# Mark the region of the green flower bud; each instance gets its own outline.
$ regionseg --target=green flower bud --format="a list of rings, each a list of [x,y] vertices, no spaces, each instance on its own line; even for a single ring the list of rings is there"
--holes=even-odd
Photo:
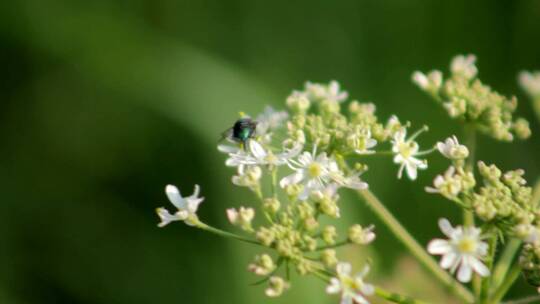
[[[333,249],[326,249],[322,252],[321,257],[321,261],[324,263],[326,267],[330,268],[334,268],[338,261],[336,254],[336,251]]]
[[[256,234],[256,239],[264,245],[268,247],[270,247],[274,241],[275,239],[275,233],[271,230],[265,227],[260,227]]]
[[[265,294],[269,297],[278,297],[286,290],[290,287],[290,284],[288,283],[280,277],[276,276],[272,276],[269,280],[269,287],[265,290]]]
[[[335,243],[335,239],[337,236],[337,232],[336,227],[332,226],[325,226],[322,232],[322,238],[325,243],[329,245],[331,245]]]
[[[355,224],[349,228],[348,234],[349,240],[353,243],[357,244],[364,245],[371,243],[375,238],[375,233],[373,232],[374,226],[372,225],[365,228],[357,224]]]
[[[259,255],[255,256],[255,260],[254,263],[253,263],[248,266],[248,270],[256,274],[257,275],[264,276],[269,274],[275,269],[275,265],[271,257],[267,254],[261,254],[263,255]]]
[[[275,215],[279,210],[281,205],[279,201],[275,198],[268,198],[264,200],[263,207],[265,211],[272,215]]]

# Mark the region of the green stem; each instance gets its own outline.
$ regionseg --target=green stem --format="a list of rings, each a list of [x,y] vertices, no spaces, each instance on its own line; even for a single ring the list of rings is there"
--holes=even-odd
[[[517,239],[511,239],[506,246],[499,260],[494,269],[492,277],[492,288],[491,293],[493,293],[495,289],[499,287],[506,276],[508,271],[512,264],[515,256],[521,245],[521,241]]]
[[[493,267],[493,263],[497,246],[497,239],[498,241],[497,234],[492,230],[492,234],[489,238],[488,243],[488,248],[489,252],[485,261],[487,267],[491,272]],[[488,277],[482,278],[481,282],[480,303],[487,303],[491,281],[492,276],[486,276]]]
[[[350,244],[351,243],[347,240],[343,241],[334,243],[336,244],[324,245],[316,248],[315,251],[318,251],[328,249],[335,248]]]
[[[376,286],[375,289],[375,294],[380,297],[386,300],[394,303],[403,304],[427,304],[427,302],[426,302],[412,298],[395,293],[391,292],[385,290],[380,287]]]
[[[540,295],[532,295],[534,296],[529,296],[521,299],[504,302],[504,304],[522,304],[535,303],[539,303],[540,301]]]
[[[215,234],[223,237],[235,239],[244,242],[261,246],[265,246],[255,240],[250,239],[240,236],[236,234],[221,230],[208,225],[202,222],[198,221],[195,225],[197,227],[201,229]]]
[[[533,188],[532,196],[531,201],[531,205],[534,206],[538,206],[540,203],[540,178],[538,178]]]
[[[521,268],[517,262],[514,262],[514,264],[499,287],[491,298],[489,302],[491,304],[497,304],[501,301],[515,281],[519,276],[521,272]]]
[[[418,244],[418,243],[376,197],[368,190],[362,190],[357,192],[366,202],[383,222],[413,255],[426,268],[440,281],[451,290],[463,301],[469,303],[473,302],[474,298],[470,291],[456,281],[446,272],[441,268],[431,256],[429,256],[422,246]]]
[[[474,125],[469,123],[464,126],[464,132],[465,144],[469,151],[469,155],[466,161],[465,166],[465,170],[474,174],[474,168],[476,149],[476,131]],[[469,227],[474,226],[474,215],[472,211],[464,209],[463,212],[463,219],[464,225]]]

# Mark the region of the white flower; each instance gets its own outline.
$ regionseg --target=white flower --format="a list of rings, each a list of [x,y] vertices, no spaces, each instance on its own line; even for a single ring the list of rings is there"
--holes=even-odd
[[[397,154],[393,158],[395,164],[401,164],[400,168],[398,172],[398,178],[402,178],[403,169],[406,169],[407,175],[411,180],[415,180],[417,177],[417,169],[427,169],[427,164],[425,160],[420,160],[414,157],[418,154],[419,145],[413,140],[415,136],[413,135],[410,139],[406,140],[406,129],[402,128],[394,134],[392,142],[392,151]]]
[[[431,193],[439,193],[448,198],[453,198],[457,196],[462,190],[462,184],[460,179],[455,178],[454,173],[455,175],[455,168],[452,166],[450,166],[443,175],[437,175],[433,183],[434,187],[425,187],[426,192]]]
[[[199,196],[200,189],[199,185],[195,185],[194,192],[190,197],[182,197],[177,187],[168,184],[165,189],[167,197],[173,205],[178,209],[173,215],[166,209],[162,207],[156,209],[156,211],[161,220],[158,226],[163,227],[173,221],[185,221],[186,224],[190,225],[194,225],[197,218],[196,214],[199,204],[205,199]]]
[[[288,113],[285,111],[276,111],[270,106],[266,106],[263,112],[257,116],[256,120],[257,124],[256,130],[256,134],[262,136],[266,135],[276,129],[283,126],[284,122],[288,119]]]
[[[469,152],[466,146],[459,144],[458,140],[455,135],[447,138],[444,143],[439,141],[436,145],[439,152],[448,159],[455,160],[467,158],[469,154]]]
[[[371,137],[371,132],[368,128],[363,128],[357,130],[352,134],[348,136],[347,140],[350,146],[354,148],[354,152],[361,155],[364,154],[372,154],[376,152],[370,149],[377,145],[377,141]]]
[[[474,55],[470,54],[466,56],[462,55],[459,55],[453,58],[450,69],[451,69],[452,73],[459,74],[463,76],[468,79],[471,79],[475,77],[478,71],[477,67],[475,65],[476,58]]]
[[[290,284],[284,280],[280,277],[276,276],[271,276],[269,279],[269,287],[265,290],[265,294],[269,297],[277,297],[281,295],[284,291],[290,287]]]
[[[422,89],[425,90],[427,89],[429,85],[429,81],[426,75],[423,73],[419,71],[415,71],[412,75],[412,81]]]
[[[238,186],[247,187],[254,188],[252,187],[257,187],[262,176],[262,171],[260,167],[256,166],[249,166],[240,165],[238,168],[237,175],[232,176],[232,183]]]
[[[481,259],[487,254],[488,248],[488,244],[482,241],[480,229],[475,227],[464,227],[458,226],[454,228],[447,219],[443,218],[439,220],[439,226],[441,230],[449,239],[434,239],[428,245],[428,253],[436,255],[443,255],[439,265],[445,269],[449,269],[451,273],[458,271],[457,276],[459,281],[465,283],[470,281],[472,276],[473,271],[484,277],[488,276],[490,273],[489,269],[482,263]]]
[[[527,93],[528,94],[533,97],[539,97],[540,95],[540,72],[535,72],[533,73],[525,71],[521,71],[519,75],[519,83],[521,86]]]
[[[239,148],[223,145],[218,145],[218,150],[229,154],[229,158],[225,161],[227,166],[235,167],[235,166],[239,167],[259,165],[278,166],[286,164],[292,158],[296,157],[302,151],[302,145],[296,142],[292,149],[286,149],[282,152],[275,154],[270,150],[265,149],[260,143],[252,139],[248,141],[249,153]]]
[[[435,70],[426,75],[426,74],[418,71],[415,71],[412,76],[412,81],[417,85],[423,90],[428,91],[426,90],[434,91],[438,90],[442,84],[442,74],[439,70]]]
[[[292,159],[288,161],[289,165],[296,172],[281,179],[280,184],[282,188],[295,184],[302,183],[304,187],[304,191],[298,196],[302,200],[308,199],[311,192],[322,191],[333,182],[339,186],[357,189],[363,189],[367,188],[367,184],[361,181],[359,177],[357,171],[351,175],[346,177],[339,168],[336,162],[332,157],[328,157],[325,151],[317,156],[316,146],[314,146],[312,153],[306,152],[302,153],[296,160]]]
[[[327,85],[320,84],[316,83],[307,82],[305,86],[305,90],[308,95],[314,99],[340,103],[348,98],[348,93],[344,91],[340,91],[340,86],[338,82],[333,80]]]
[[[243,229],[248,231],[252,230],[251,223],[255,215],[255,212],[253,208],[240,207],[238,210],[231,208],[227,209],[226,212],[228,218],[231,224],[236,225],[234,226],[239,226]]]
[[[360,273],[354,276],[351,276],[351,264],[342,262],[336,265],[337,277],[331,278],[330,282],[325,291],[330,294],[341,294],[341,304],[350,304],[354,303],[363,304],[370,304],[365,297],[374,294],[374,289],[373,285],[365,283],[363,279],[369,271],[369,267],[367,264]]]
[[[535,245],[540,245],[540,228],[537,227],[531,224],[518,224],[514,229],[514,231],[517,237],[519,237],[522,241]]]

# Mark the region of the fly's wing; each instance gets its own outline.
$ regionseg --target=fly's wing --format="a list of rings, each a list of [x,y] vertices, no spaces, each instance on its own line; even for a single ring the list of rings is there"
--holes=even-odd
[[[232,138],[233,132],[233,128],[230,128],[221,133],[221,135],[219,141],[220,142],[224,140],[231,140]]]

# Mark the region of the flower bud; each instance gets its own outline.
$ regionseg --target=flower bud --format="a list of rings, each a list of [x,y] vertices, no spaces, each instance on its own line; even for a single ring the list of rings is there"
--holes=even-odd
[[[336,227],[332,226],[325,226],[322,232],[322,238],[325,243],[329,245],[331,245],[335,243],[335,239],[337,236],[337,232]]]
[[[375,238],[375,234],[373,231],[374,227],[375,226],[371,225],[365,228],[357,224],[355,224],[349,228],[348,236],[350,241],[353,243],[362,245],[366,245],[372,242]]]
[[[334,268],[338,261],[336,254],[336,251],[333,249],[326,249],[322,252],[321,257],[321,261],[329,268]]]
[[[261,255],[257,255],[254,262],[248,266],[248,270],[260,276],[264,276],[269,274],[275,269],[275,265],[271,257],[267,254],[263,254]]]
[[[264,200],[263,207],[265,211],[272,215],[275,215],[279,210],[281,205],[279,201],[275,198],[268,198]]]
[[[269,287],[265,290],[265,294],[269,297],[279,297],[284,291],[290,287],[290,284],[284,280],[280,277],[276,276],[272,276],[269,280]]]

